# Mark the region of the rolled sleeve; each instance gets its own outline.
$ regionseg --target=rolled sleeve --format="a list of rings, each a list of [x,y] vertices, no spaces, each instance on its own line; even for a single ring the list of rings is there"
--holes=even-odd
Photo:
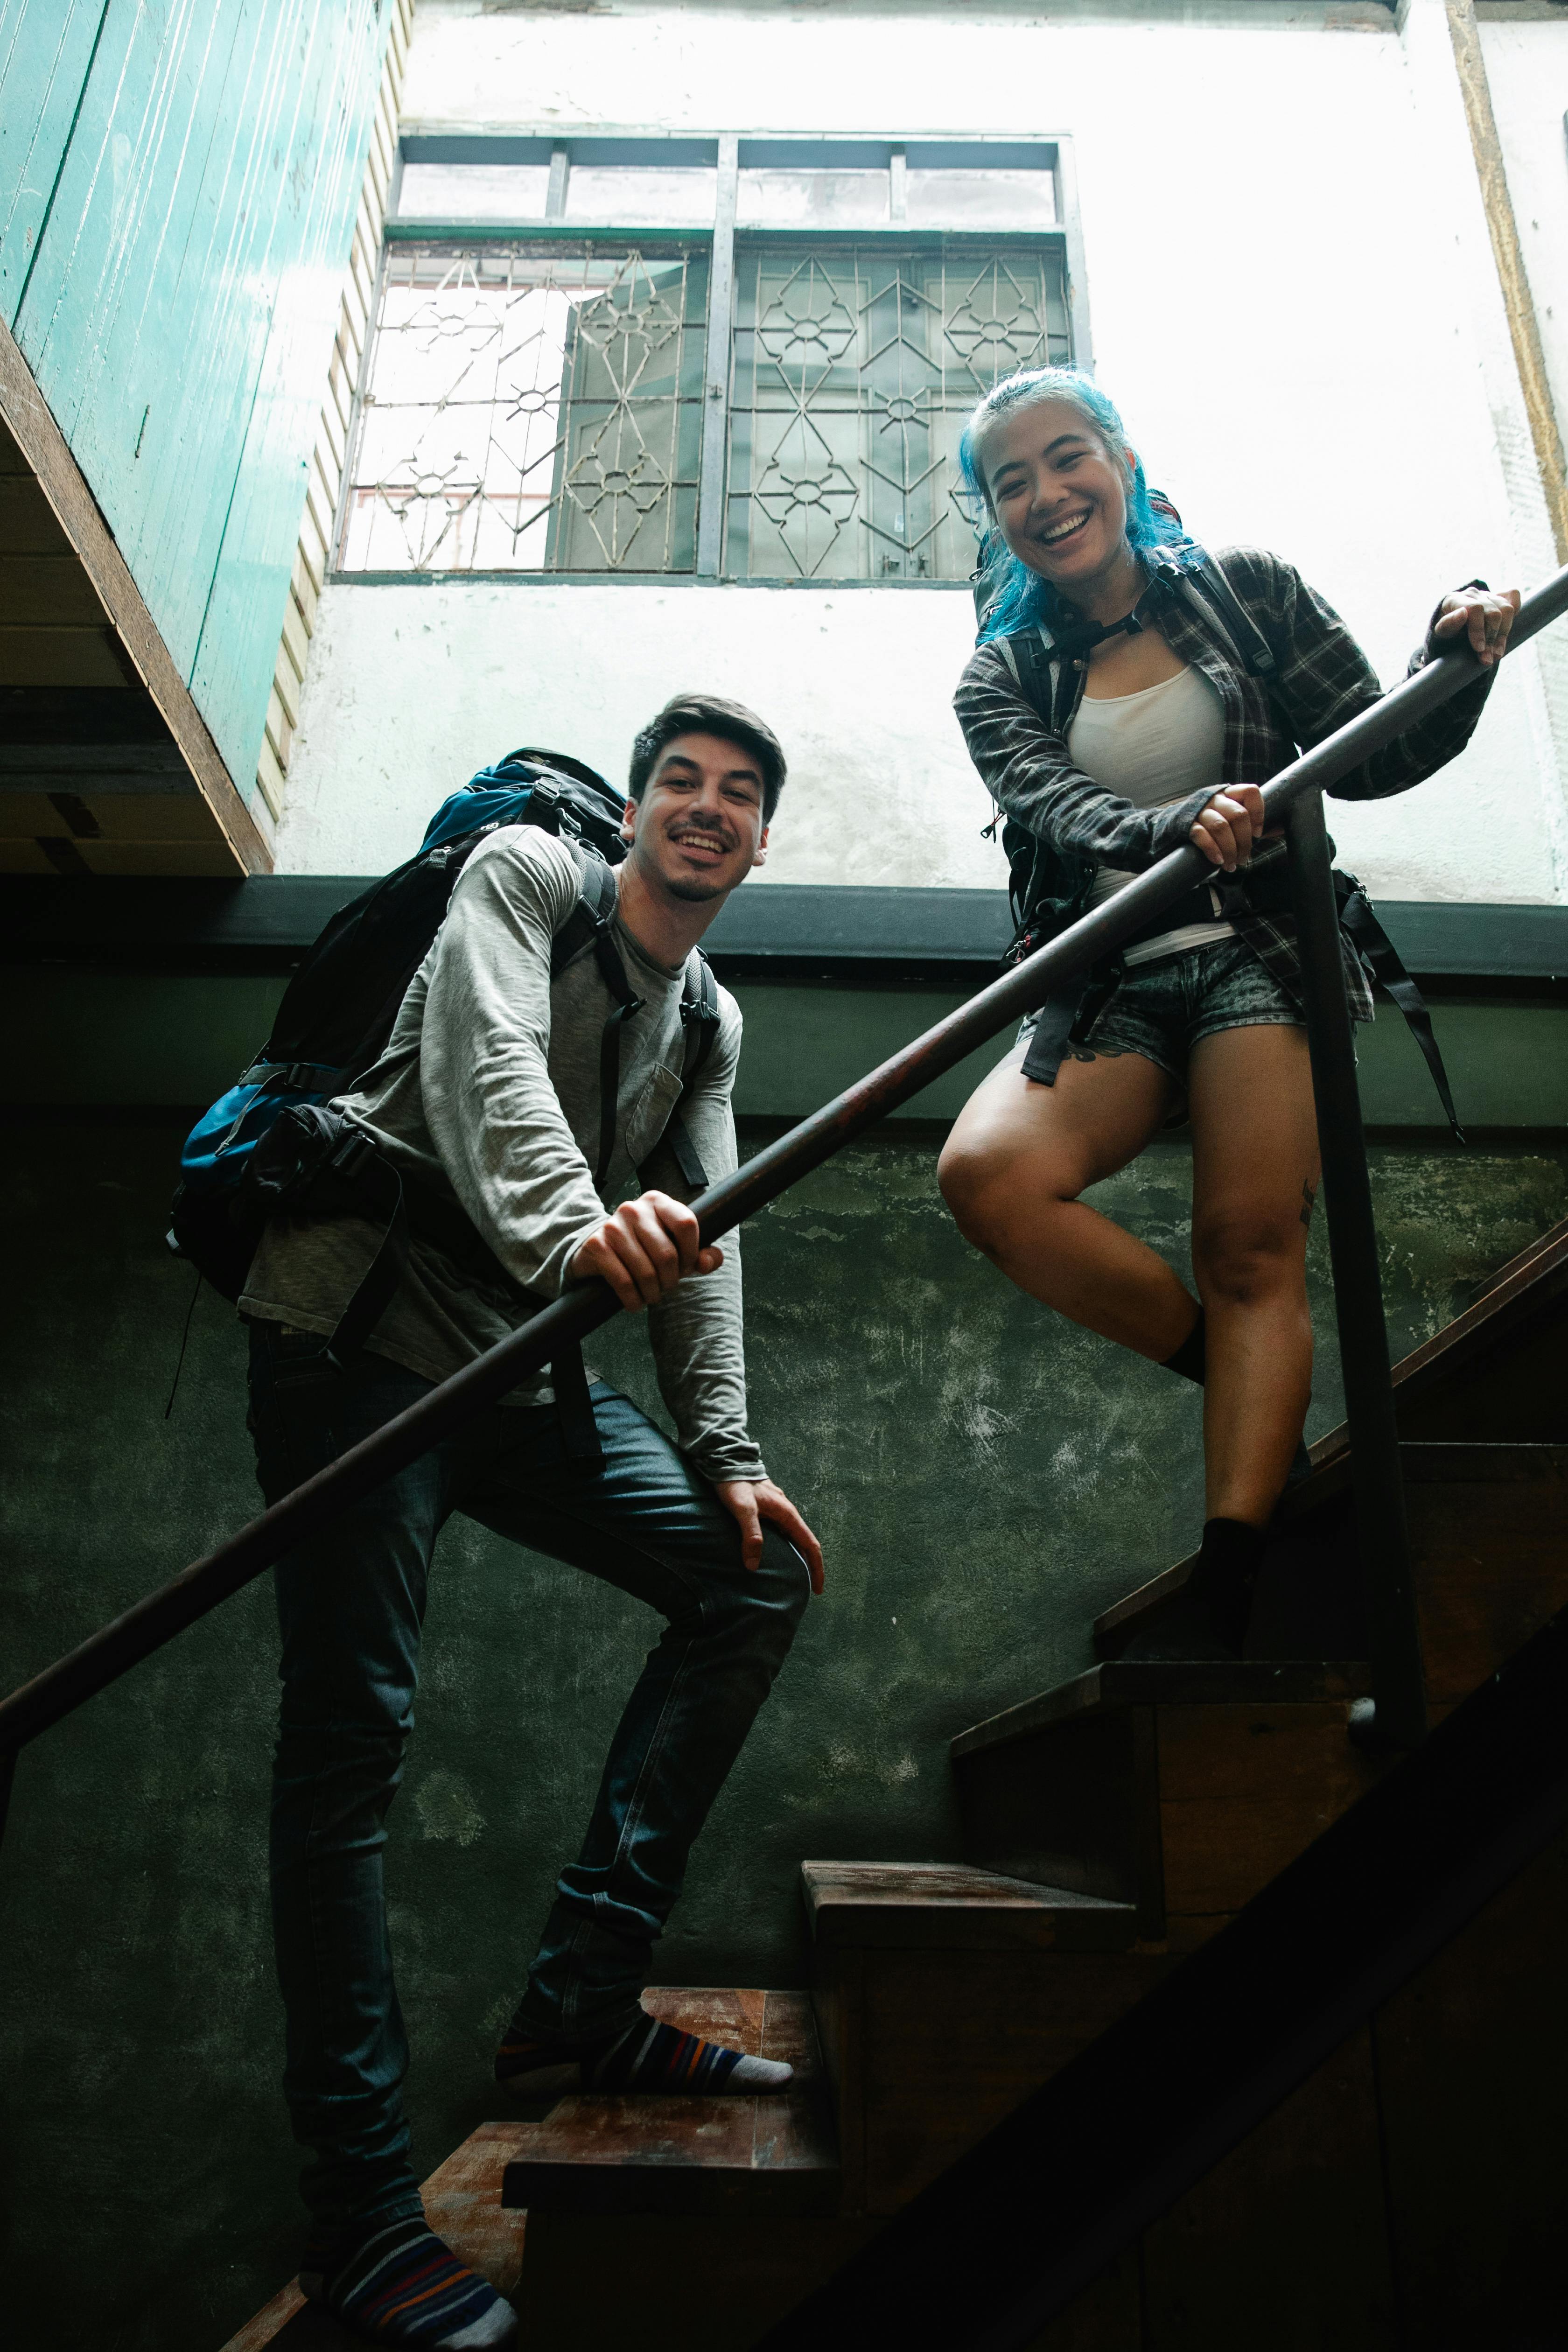
[[[700,1474],[713,1483],[763,1479],[766,1475],[760,1451],[748,1430],[740,1234],[736,1228],[722,1237],[723,1265],[711,1275],[688,1276],[669,1297],[649,1310],[649,1334],[660,1391],[676,1426],[679,1444]],[[739,1157],[731,1100],[742,1039],[742,1018],[733,1000],[723,994],[721,1030],[706,1066],[682,1100],[679,1111],[710,1183],[734,1171]],[[678,1198],[690,1198],[691,1188],[680,1179],[671,1153],[665,1150],[645,1171]]]

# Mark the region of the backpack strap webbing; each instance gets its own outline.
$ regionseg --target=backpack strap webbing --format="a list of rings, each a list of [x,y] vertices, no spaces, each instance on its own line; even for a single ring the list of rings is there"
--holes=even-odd
[[[717,985],[709,963],[700,949],[694,949],[687,962],[680,1011],[684,1040],[682,1088],[689,1092],[704,1067],[717,1040],[721,1021]],[[685,1181],[696,1194],[707,1190],[710,1179],[685,1121],[678,1108],[667,1125],[665,1134]]]

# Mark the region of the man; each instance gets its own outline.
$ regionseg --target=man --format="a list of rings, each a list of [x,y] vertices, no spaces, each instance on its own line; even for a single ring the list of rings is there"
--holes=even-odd
[[[341,1517],[278,1568],[283,1691],[274,1781],[271,1870],[277,1953],[287,2016],[286,2089],[297,2137],[314,2152],[301,2181],[313,2228],[301,2275],[308,2292],[372,2341],[434,2348],[510,2344],[513,2315],[425,2226],[401,2098],[408,2051],[393,1980],[383,1885],[384,1827],[410,1730],[427,1575],[437,1531],[452,1510],[635,1593],[668,1620],[619,1723],[580,1857],[567,1869],[497,2064],[498,2078],[530,2094],[563,2079],[615,2092],[776,2090],[790,2071],[653,2023],[639,2004],[650,1949],[679,1891],[689,1848],[769,1688],[823,1567],[816,1538],[767,1474],[747,1429],[738,1250],[703,1247],[668,1140],[650,1190],[637,1172],[675,1106],[710,1181],[737,1164],[731,1097],[742,1024],[734,1001],[720,990],[717,1042],[683,1096],[682,977],[689,954],[730,893],[763,858],[786,768],[777,740],[752,713],[713,696],[681,695],[637,738],[625,813],[614,938],[637,1008],[619,1023],[613,1137],[600,1133],[604,1039],[618,999],[592,951],[552,979],[552,945],[579,903],[580,853],[534,826],[506,827],[473,852],[379,1061],[344,1107],[418,1192],[467,1213],[475,1249],[416,1239],[403,1283],[363,1353],[323,1381],[321,1349],[378,1244],[377,1228],[355,1218],[270,1226],[240,1304],[252,1324],[251,1420],[264,1493],[275,1499],[495,1342],[568,1283],[599,1275],[630,1312],[647,1308],[661,1391],[679,1433],[679,1451],[625,1398],[594,1382],[588,1462],[541,1375]]]

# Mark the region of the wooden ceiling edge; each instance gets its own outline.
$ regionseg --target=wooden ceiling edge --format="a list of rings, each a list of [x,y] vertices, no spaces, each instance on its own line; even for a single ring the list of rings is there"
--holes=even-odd
[[[0,411],[101,603],[130,663],[169,728],[241,876],[272,873],[272,847],[244,801],[154,622],[85,478],[5,321],[0,318]]]

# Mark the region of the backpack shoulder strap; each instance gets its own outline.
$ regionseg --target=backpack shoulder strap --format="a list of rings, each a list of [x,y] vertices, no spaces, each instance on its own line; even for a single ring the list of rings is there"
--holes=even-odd
[[[1055,655],[1042,632],[1032,631],[1015,636],[1005,636],[991,641],[1026,700],[1052,732],[1058,732],[1058,708],[1063,677],[1072,674]]]
[[[582,877],[577,901],[558,931],[552,947],[551,975],[552,982],[584,953],[592,951],[615,1004],[605,1026],[601,1044],[600,1143],[594,1183],[603,1185],[613,1150],[618,1098],[621,1031],[626,1022],[641,1009],[643,1001],[633,992],[613,934],[617,896],[613,869],[596,852],[580,844],[572,845]]]
[[[1268,681],[1274,679],[1280,667],[1278,653],[1264,625],[1240,600],[1217,556],[1205,551],[1203,563],[1194,573],[1183,567],[1175,576],[1179,589],[1218,630],[1236,659],[1248,675]]]
[[[611,932],[617,898],[613,867],[594,850],[574,843],[571,847],[580,869],[579,893],[574,906],[554,936],[551,958],[551,978],[555,980],[584,953],[605,943],[614,960],[619,981],[611,990],[619,999],[631,992]]]
[[[717,986],[710,964],[700,949],[694,949],[687,962],[680,1012],[684,1038],[683,1086],[689,1088],[695,1082],[710,1055],[717,1039],[721,1020]]]

